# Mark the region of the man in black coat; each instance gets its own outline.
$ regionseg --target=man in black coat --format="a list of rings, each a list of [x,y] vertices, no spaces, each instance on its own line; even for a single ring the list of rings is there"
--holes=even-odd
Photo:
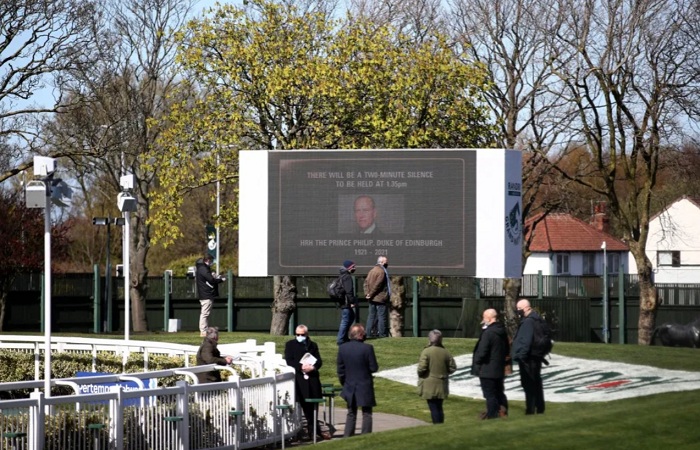
[[[219,335],[218,328],[209,326],[206,330],[206,335],[197,353],[196,357],[197,365],[204,365],[211,364],[226,365],[232,363],[232,357],[228,356],[222,357],[218,348],[218,343]],[[202,372],[197,374],[200,383],[218,382],[222,381],[220,373],[217,369],[209,372]]]
[[[345,294],[342,300],[339,301],[339,306],[341,310],[341,319],[337,336],[337,345],[340,345],[348,341],[348,331],[355,318],[355,309],[357,305],[357,300],[355,294],[353,281],[351,276],[356,271],[356,264],[350,260],[345,260],[339,271],[339,275]]]
[[[287,365],[294,368],[296,372],[295,377],[296,399],[305,415],[309,437],[313,439],[314,433],[322,439],[330,439],[330,433],[322,433],[317,421],[314,427],[314,411],[318,412],[318,403],[309,403],[304,400],[322,398],[322,388],[318,371],[322,365],[322,361],[317,344],[310,340],[307,326],[299,324],[296,329],[295,338],[286,343],[284,357]],[[303,359],[307,353],[313,358]]]
[[[376,404],[372,374],[378,370],[378,365],[375,355],[373,346],[364,343],[366,335],[364,325],[356,324],[351,327],[349,335],[350,341],[340,346],[337,358],[337,374],[342,386],[341,396],[347,403],[348,410],[345,424],[344,437],[349,437],[355,434],[356,419],[358,406],[363,410],[361,434],[372,433],[372,409]]]
[[[224,282],[226,278],[219,276],[215,276],[212,272],[210,267],[213,261],[213,257],[207,254],[196,262],[196,282],[198,297],[200,301],[201,308],[199,324],[200,332],[200,336],[205,336],[208,325],[208,318],[211,312],[213,305],[213,301],[219,296],[218,289],[218,284]]]
[[[486,400],[487,410],[480,418],[489,419],[507,416],[508,402],[504,392],[504,384],[506,360],[509,352],[507,332],[503,324],[497,321],[497,311],[493,309],[486,309],[482,315],[482,331],[473,353],[471,374],[479,377],[483,395]]]
[[[518,363],[521,384],[525,394],[526,404],[526,414],[543,414],[545,410],[545,406],[543,386],[541,375],[542,359],[531,355],[531,349],[535,331],[535,320],[539,320],[540,316],[531,307],[530,302],[526,299],[520,299],[516,305],[516,313],[520,318],[520,324],[513,340],[512,353],[512,360]]]

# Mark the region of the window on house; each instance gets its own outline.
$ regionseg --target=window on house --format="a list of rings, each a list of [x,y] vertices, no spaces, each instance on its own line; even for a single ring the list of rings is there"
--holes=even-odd
[[[659,251],[657,254],[657,261],[659,266],[664,266],[681,267],[681,258],[680,251]]]
[[[556,254],[556,274],[569,274],[569,254]]]
[[[596,269],[595,265],[596,259],[596,253],[583,253],[583,275],[592,275],[596,274]]]
[[[620,254],[616,253],[607,253],[607,270],[609,274],[615,273],[619,273],[620,269]]]

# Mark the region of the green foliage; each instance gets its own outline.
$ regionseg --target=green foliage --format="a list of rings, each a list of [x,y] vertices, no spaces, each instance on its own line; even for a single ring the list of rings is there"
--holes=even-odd
[[[173,276],[179,277],[186,276],[188,268],[195,265],[196,260],[202,257],[204,255],[195,254],[167,262],[154,264],[152,273],[157,274],[162,274],[167,269],[173,270]],[[229,269],[232,269],[236,274],[238,265],[238,256],[237,253],[231,255],[221,255],[220,268],[219,272],[224,276]]]
[[[152,152],[148,169],[160,169],[160,190],[152,195],[154,238],[164,244],[171,243],[181,235],[179,228],[183,195],[192,190],[219,181],[236,184],[238,175],[238,149],[322,149],[483,147],[491,145],[494,130],[482,101],[486,77],[483,69],[448,44],[444,36],[436,35],[419,43],[405,38],[390,27],[350,17],[340,21],[318,12],[297,10],[292,2],[277,2],[270,0],[251,0],[248,9],[225,4],[208,16],[192,21],[178,36],[180,44],[178,58],[189,76],[182,91],[199,93],[195,101],[188,99],[176,104],[163,124],[158,150]],[[236,201],[226,206],[218,222],[218,226],[236,226]]]

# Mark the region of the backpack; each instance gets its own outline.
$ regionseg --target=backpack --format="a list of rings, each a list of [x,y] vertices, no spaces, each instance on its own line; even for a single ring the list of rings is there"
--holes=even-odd
[[[539,317],[534,319],[533,317],[534,329],[533,339],[530,350],[530,356],[536,357],[544,359],[552,350],[554,342],[552,339],[552,333],[549,325],[543,318]]]
[[[339,276],[331,282],[327,287],[327,292],[330,298],[336,300],[340,300],[344,299],[345,295],[345,291],[343,287],[341,276]]]

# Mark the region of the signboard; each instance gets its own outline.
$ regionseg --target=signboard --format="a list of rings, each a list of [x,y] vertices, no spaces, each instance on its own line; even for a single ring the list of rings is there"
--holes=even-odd
[[[80,384],[80,394],[93,394],[106,393],[110,392],[112,387],[119,386],[125,391],[138,390],[142,388],[134,381],[120,381],[118,382],[92,383]],[[106,376],[109,375],[114,376],[115,374],[95,372],[90,372],[78,371],[75,376],[79,378],[84,377]],[[155,387],[155,380],[151,379],[143,379],[144,386],[151,387]],[[139,399],[126,399],[125,404],[130,406],[139,405]]]
[[[240,187],[239,226],[240,236],[239,273],[244,276],[336,274],[343,261],[349,259],[357,264],[359,273],[375,264],[379,256],[389,258],[390,272],[397,275],[520,276],[521,216],[520,186],[521,182],[520,152],[493,149],[459,150],[337,150],[240,151]]]

